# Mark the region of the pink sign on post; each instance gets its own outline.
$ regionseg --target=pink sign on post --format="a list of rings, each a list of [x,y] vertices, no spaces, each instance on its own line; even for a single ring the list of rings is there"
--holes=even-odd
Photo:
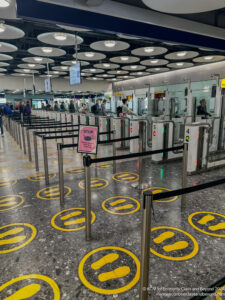
[[[98,127],[94,126],[89,126],[81,125],[79,129],[78,151],[78,152],[83,153],[97,154],[97,150],[98,132]]]

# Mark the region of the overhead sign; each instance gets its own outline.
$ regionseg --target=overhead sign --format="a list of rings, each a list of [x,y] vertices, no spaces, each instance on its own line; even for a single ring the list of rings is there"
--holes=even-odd
[[[94,126],[88,126],[82,125],[84,126],[80,126],[79,131],[78,150],[79,153],[83,153],[96,154],[97,152],[98,131],[98,127]]]
[[[81,71],[80,64],[81,63],[78,63],[76,64],[71,67],[70,68],[70,85],[74,85],[82,83],[81,82],[81,74],[80,69]]]
[[[45,92],[47,93],[52,91],[51,80],[52,79],[48,78],[46,79],[45,80]]]
[[[223,79],[221,79],[221,88],[225,88],[225,78]]]

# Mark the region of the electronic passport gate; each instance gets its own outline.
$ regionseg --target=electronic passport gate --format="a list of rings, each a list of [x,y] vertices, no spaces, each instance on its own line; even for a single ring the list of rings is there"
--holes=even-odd
[[[143,122],[143,151],[149,151],[150,149],[149,144],[148,133],[149,127],[148,129],[149,123],[146,119],[131,119],[130,122],[130,137],[137,136],[139,135],[140,123],[141,122]],[[135,140],[130,140],[130,153],[135,153],[139,152],[139,139],[133,139]]]
[[[89,125],[89,120],[87,115],[83,114],[81,114],[80,117],[80,125]]]
[[[104,132],[110,132],[110,117],[104,116],[99,116],[99,133]],[[99,141],[109,141],[110,139],[110,134],[106,134],[104,135],[100,135],[99,139],[101,140]]]

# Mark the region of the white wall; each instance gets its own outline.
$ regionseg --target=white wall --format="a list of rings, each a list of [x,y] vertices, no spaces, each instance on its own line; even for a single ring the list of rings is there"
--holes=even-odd
[[[53,78],[52,81],[52,87],[54,92],[63,91],[71,91],[78,92],[76,91],[87,92],[99,93],[106,92],[110,92],[112,89],[112,84],[109,82],[103,80],[95,81],[83,80],[81,84],[80,85],[70,86],[69,81],[69,79],[59,78]],[[22,77],[8,76],[1,76],[0,79],[0,90],[5,90],[7,89],[12,91],[17,89],[22,90],[24,89],[24,78]],[[35,83],[36,91],[41,90],[39,91],[44,91],[44,82],[45,78],[35,78]],[[32,90],[33,81],[32,77],[26,77],[25,80],[25,88],[28,90]]]

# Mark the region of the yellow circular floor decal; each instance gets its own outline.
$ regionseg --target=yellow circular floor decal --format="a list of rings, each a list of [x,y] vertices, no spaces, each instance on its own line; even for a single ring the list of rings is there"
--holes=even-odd
[[[15,208],[19,206],[24,203],[24,198],[22,196],[18,195],[8,195],[4,196],[0,196],[0,212],[4,212]]]
[[[64,171],[64,174],[70,174],[71,175],[76,174],[80,174],[84,173],[84,168],[79,167],[75,167],[73,168],[69,168]]]
[[[201,232],[212,236],[221,237],[225,237],[225,215],[219,214],[220,213],[208,212],[196,212],[192,214],[191,214],[188,219],[189,223],[197,230]]]
[[[17,180],[15,179],[10,179],[6,178],[4,179],[0,179],[0,188],[4,187],[8,187],[16,184],[17,182]]]
[[[31,162],[30,163],[26,163],[21,166],[23,168],[27,169],[31,169],[35,168],[35,163]]]
[[[88,253],[82,260],[79,266],[78,272],[80,279],[85,286],[92,291],[97,293],[109,295],[122,293],[131,289],[138,282],[140,275],[140,263],[136,256],[131,252],[125,249],[117,247],[109,246],[107,247],[102,247],[94,250]]]
[[[223,286],[216,291],[216,300],[223,300],[224,299],[223,296],[225,296],[225,285]]]
[[[36,173],[38,174],[33,174],[27,177],[28,180],[31,181],[37,182],[44,181],[45,179],[45,174],[43,173]],[[49,179],[52,179],[56,177],[56,173],[49,173]]]
[[[90,184],[91,190],[97,190],[105,188],[109,185],[109,182],[107,180],[99,178],[92,178]],[[78,186],[82,189],[86,188],[85,187],[85,181],[83,180],[79,182]]]
[[[112,214],[123,215],[131,214],[137,212],[140,208],[140,203],[135,199],[130,197],[124,196],[114,196],[103,201],[102,206],[103,209],[108,212]]]
[[[12,252],[20,249],[24,247],[30,243],[35,237],[37,233],[37,232],[36,228],[32,225],[27,223],[13,223],[15,224],[11,224],[0,227],[0,254],[2,254]]]
[[[85,229],[85,209],[83,208],[71,208],[62,211],[53,216],[53,217],[51,221],[51,225],[58,230],[65,231],[76,231],[80,230]],[[93,211],[92,212],[92,218],[91,223],[93,224],[96,218],[96,217]]]
[[[121,173],[117,173],[112,176],[112,178],[116,181],[129,183],[130,182],[134,182],[139,180],[139,175],[137,173],[125,172],[119,172]]]
[[[152,191],[153,194],[163,193],[169,191],[173,191],[170,189],[159,187],[152,187],[150,188],[145,189],[142,191],[142,195],[145,191]],[[172,202],[178,199],[178,196],[174,196],[176,197],[171,197],[168,199],[156,200],[153,202],[163,202],[161,203],[168,202]]]
[[[11,280],[0,286],[0,299],[9,299],[13,300],[20,299],[33,299],[33,295],[37,299],[46,299],[46,295],[48,295],[48,299],[56,300],[60,300],[60,291],[58,285],[49,277],[43,275],[37,274],[27,275],[18,277]]]
[[[0,173],[7,173],[13,170],[13,168],[9,166],[7,167],[0,167]]]
[[[177,228],[165,226],[157,227],[152,229],[152,241],[151,246],[153,247],[149,250],[155,255],[168,260],[180,261],[187,260],[194,257],[198,253],[199,247],[197,242],[194,237],[185,231]]]
[[[114,166],[110,163],[101,163],[99,164],[94,164],[94,167],[100,169],[111,168]]]
[[[38,191],[37,195],[36,195],[39,199],[46,200],[59,200],[60,198],[60,191],[58,186],[56,184],[55,186],[47,187]],[[71,192],[71,188],[67,186],[64,186],[64,196],[68,196]]]

